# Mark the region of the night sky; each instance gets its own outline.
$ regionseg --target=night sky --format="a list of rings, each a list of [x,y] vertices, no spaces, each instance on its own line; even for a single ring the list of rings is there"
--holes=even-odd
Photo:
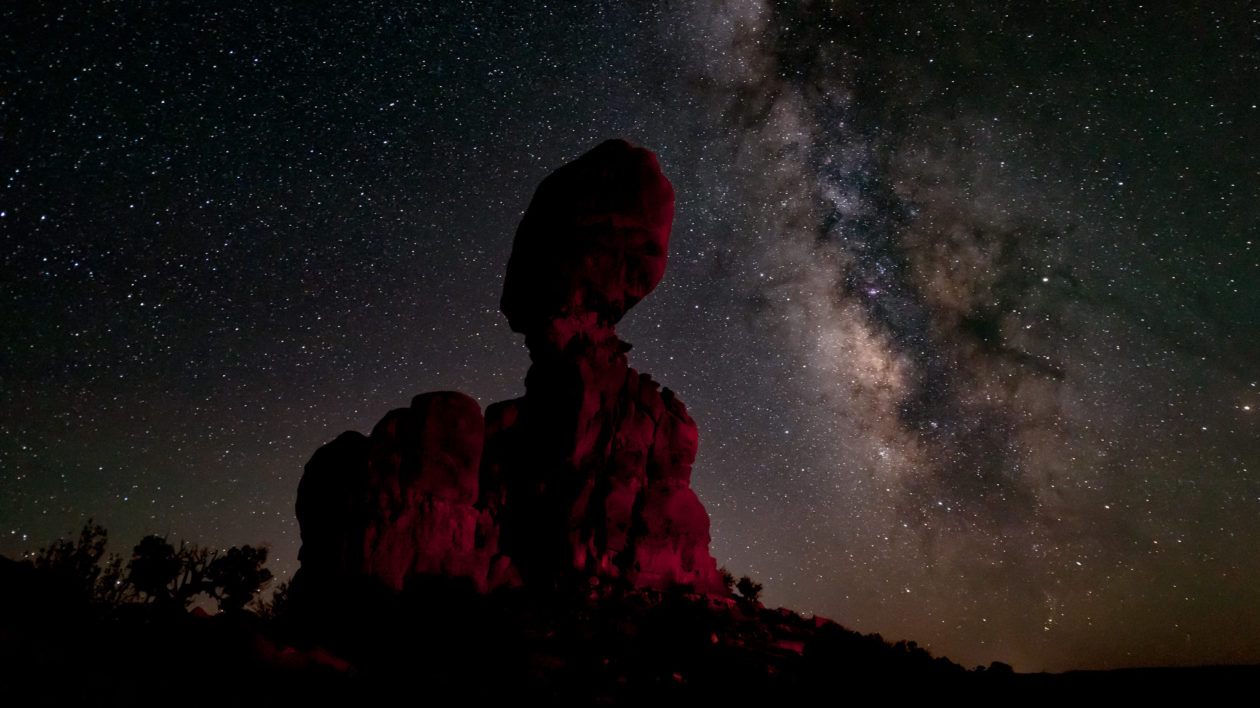
[[[486,404],[521,395],[529,355],[497,308],[515,226],[542,177],[609,137],[654,149],[679,198],[664,283],[621,322],[632,365],[678,392],[702,430],[693,486],[710,513],[717,563],[765,583],[764,599],[891,639],[908,638],[968,666],[1000,659],[1026,671],[1142,665],[1260,662],[1260,78],[1260,5],[1241,3],[968,3],[582,3],[582,10],[538,3],[196,3],[162,2],[8,3],[0,18],[0,553],[14,557],[76,531],[93,516],[123,555],[147,532],[214,545],[268,542],[278,577],[295,571],[299,540],[293,505],[303,466],[317,447],[347,429],[366,430],[419,392],[456,388]]]

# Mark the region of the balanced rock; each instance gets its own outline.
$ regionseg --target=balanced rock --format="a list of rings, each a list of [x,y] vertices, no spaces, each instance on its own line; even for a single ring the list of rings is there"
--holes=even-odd
[[[468,578],[483,590],[518,581],[544,588],[570,579],[601,578],[643,588],[685,587],[718,595],[726,592],[709,551],[709,518],[689,484],[698,438],[697,427],[676,395],[627,365],[628,344],[616,337],[615,323],[658,284],[664,272],[673,211],[673,190],[650,151],[610,140],[546,178],[537,191],[517,231],[500,305],[513,330],[524,334],[531,360],[524,397],[491,405],[483,421],[477,402],[458,393],[426,394],[382,419],[369,438],[348,432],[319,450],[308,465],[299,490],[297,511],[303,538],[300,579],[307,584],[367,576],[398,590],[418,574]]]

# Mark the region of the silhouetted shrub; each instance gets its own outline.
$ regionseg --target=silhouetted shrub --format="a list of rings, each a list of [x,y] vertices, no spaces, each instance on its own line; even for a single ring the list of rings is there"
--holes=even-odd
[[[762,584],[755,582],[748,576],[742,576],[736,584],[736,588],[744,599],[750,603],[756,603],[763,588]]]
[[[218,600],[221,611],[232,612],[239,612],[249,603],[272,578],[271,571],[263,567],[269,550],[265,546],[256,548],[247,545],[229,549],[226,554],[218,557],[208,564],[205,571],[205,585],[207,592]]]

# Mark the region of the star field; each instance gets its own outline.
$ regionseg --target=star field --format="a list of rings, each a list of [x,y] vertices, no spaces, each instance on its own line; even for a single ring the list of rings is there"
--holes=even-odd
[[[637,7],[468,3],[255,4],[214,10],[191,3],[47,3],[0,11],[0,387],[0,553],[18,557],[96,518],[121,554],[148,532],[215,545],[269,542],[276,576],[292,574],[300,541],[292,507],[303,465],[316,448],[346,429],[364,430],[421,391],[460,389],[486,404],[521,395],[529,356],[497,308],[514,229],[536,186],[549,172],[611,136],[655,150],[679,197],[665,281],[618,326],[633,366],[677,391],[701,429],[693,486],[711,515],[718,564],[765,583],[764,600],[923,645],[967,666],[1001,659],[1024,671],[1260,661],[1259,544],[1260,205],[1260,12],[1161,2],[1105,10],[1060,3],[976,6],[746,2]]]

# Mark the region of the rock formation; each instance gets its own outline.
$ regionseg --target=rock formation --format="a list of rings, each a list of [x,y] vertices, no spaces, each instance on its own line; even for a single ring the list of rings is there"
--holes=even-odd
[[[479,470],[484,434],[480,406],[470,397],[453,391],[416,395],[410,407],[391,411],[377,424],[369,438],[351,430],[319,449],[308,463],[298,491],[297,510],[303,542],[300,558],[305,583],[339,581],[355,576],[373,577],[392,590],[401,590],[408,578],[422,573],[472,578],[480,588],[509,579],[506,561],[495,554],[497,529],[487,509],[479,503]]]
[[[397,591],[413,576],[436,575],[471,579],[480,590],[517,582],[545,586],[567,579],[618,580],[636,587],[662,589],[684,584],[706,594],[725,591],[709,551],[709,518],[689,484],[698,438],[697,427],[675,395],[627,365],[628,344],[616,337],[615,326],[628,309],[649,293],[663,276],[673,211],[673,189],[650,152],[610,140],[549,176],[539,187],[519,227],[507,269],[501,307],[513,330],[523,334],[532,359],[524,397],[491,405],[483,419],[477,403],[463,394],[447,392],[418,395],[410,408],[390,412],[367,437],[349,431],[319,450],[308,464],[299,489],[297,511],[303,537],[301,582],[314,584],[368,576]]]

